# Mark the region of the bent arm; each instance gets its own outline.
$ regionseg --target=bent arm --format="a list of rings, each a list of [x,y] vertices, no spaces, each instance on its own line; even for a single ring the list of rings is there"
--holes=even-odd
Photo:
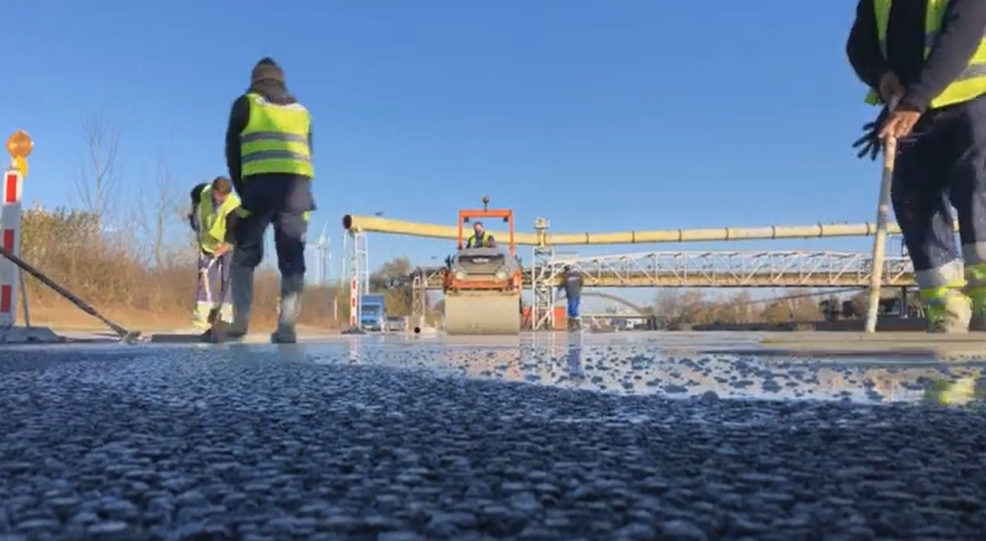
[[[241,159],[241,148],[240,135],[249,122],[250,113],[249,102],[245,96],[240,96],[233,104],[230,112],[225,141],[225,151],[227,167],[230,178],[238,194],[242,196]]]
[[[962,75],[983,39],[986,31],[986,2],[979,0],[951,0],[946,8],[940,32],[916,81],[909,85],[901,102],[916,111],[922,112],[927,109],[931,101]]]
[[[235,209],[228,213],[225,219],[225,234],[223,242],[232,246],[235,246],[236,235],[240,220],[240,216]]]
[[[846,44],[846,53],[851,66],[859,79],[869,87],[875,90],[879,89],[881,77],[889,71],[889,66],[881,50],[878,36],[875,11],[873,5],[873,0],[859,0],[856,11],[856,16]]]

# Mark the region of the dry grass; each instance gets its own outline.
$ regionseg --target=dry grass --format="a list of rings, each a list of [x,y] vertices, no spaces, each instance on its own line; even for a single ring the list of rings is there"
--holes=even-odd
[[[82,212],[61,210],[50,212],[33,210],[24,213],[22,221],[21,257],[118,324],[138,330],[184,328],[189,327],[194,306],[196,271],[193,249],[187,245],[160,251],[156,257],[148,258],[145,250],[132,248],[139,245],[130,234],[101,234],[92,216]],[[85,330],[102,328],[102,324],[33,278],[26,276],[31,323],[60,329]],[[278,289],[277,271],[261,269],[257,272],[252,327],[259,331],[275,325]],[[333,292],[331,288],[308,286],[305,293],[300,324],[309,328],[332,329],[339,327],[339,322],[333,319]],[[348,317],[348,299],[339,297],[339,319],[344,322]],[[22,311],[18,307],[18,320],[22,321]]]

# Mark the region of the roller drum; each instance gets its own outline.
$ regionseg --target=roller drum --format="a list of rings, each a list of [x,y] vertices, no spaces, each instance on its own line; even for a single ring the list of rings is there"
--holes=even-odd
[[[448,335],[516,335],[520,333],[521,324],[520,301],[520,293],[458,292],[460,293],[447,293],[445,299],[445,330]]]

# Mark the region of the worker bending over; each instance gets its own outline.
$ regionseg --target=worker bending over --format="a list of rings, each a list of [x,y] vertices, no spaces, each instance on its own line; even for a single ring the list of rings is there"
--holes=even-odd
[[[238,218],[236,211],[240,203],[239,199],[232,191],[231,181],[224,177],[217,177],[211,184],[203,183],[196,186],[191,192],[192,210],[188,216],[191,225],[196,234],[199,249],[198,260],[198,280],[196,294],[196,305],[193,317],[193,323],[197,329],[203,331],[203,338],[212,341],[222,341],[224,328],[232,322],[233,309],[229,297],[230,282],[229,275],[233,244]]]
[[[277,330],[270,336],[273,343],[292,343],[296,341],[296,327],[306,271],[304,249],[308,223],[308,212],[315,209],[310,180],[314,177],[311,156],[312,131],[310,113],[287,90],[283,71],[271,58],[263,58],[253,68],[250,87],[232,106],[226,136],[226,157],[231,179],[243,203],[231,271],[234,319],[228,334],[235,339],[247,333],[252,302],[255,268],[262,262],[264,236],[269,226],[273,224],[275,245],[281,279]]]
[[[867,103],[899,104],[891,112],[886,104],[877,121],[863,128],[870,131],[856,145],[866,143],[860,157],[869,152],[874,159],[887,136],[900,139],[892,183],[892,204],[914,267],[931,332],[964,332],[970,328],[986,329],[986,96],[986,3],[982,0],[860,0],[847,44],[848,57],[858,77],[871,88]],[[951,207],[955,206],[960,226],[961,252],[956,248]]]
[[[583,279],[580,273],[574,270],[569,265],[564,268],[563,280],[559,288],[564,291],[567,301],[568,329],[575,329],[580,328],[581,321],[579,314],[579,308],[580,298],[583,287]]]
[[[474,234],[467,240],[467,248],[476,248],[480,247],[491,248],[495,248],[495,241],[493,236],[485,231],[482,222],[476,221],[473,226]]]

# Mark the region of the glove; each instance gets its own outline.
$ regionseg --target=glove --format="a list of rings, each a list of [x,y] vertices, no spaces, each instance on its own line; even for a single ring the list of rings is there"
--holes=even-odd
[[[879,137],[879,131],[889,115],[889,108],[885,106],[875,120],[863,126],[864,135],[853,143],[853,148],[858,150],[857,157],[861,159],[869,155],[870,160],[876,160],[882,148],[882,142]]]

